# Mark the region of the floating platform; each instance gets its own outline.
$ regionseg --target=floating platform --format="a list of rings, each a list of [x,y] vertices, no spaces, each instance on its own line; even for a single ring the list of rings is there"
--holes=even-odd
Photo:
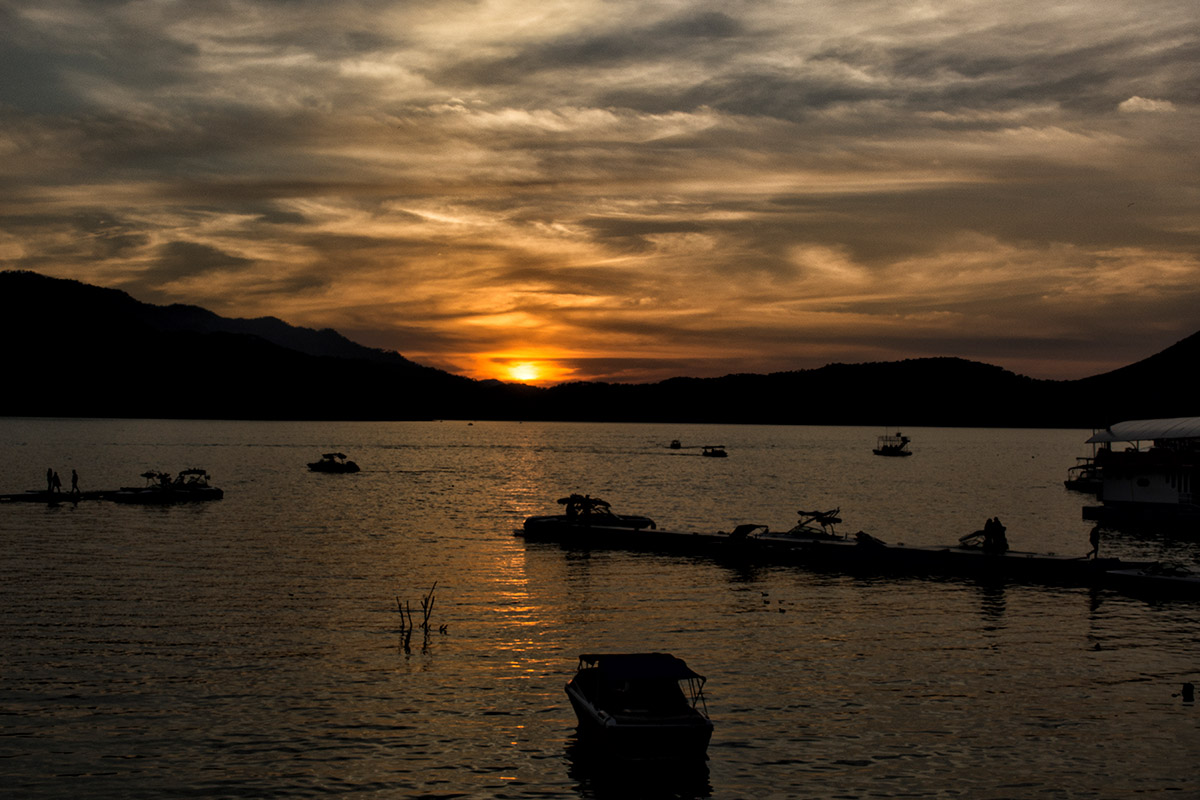
[[[0,494],[0,503],[17,502],[51,504],[74,503],[87,500],[105,500],[117,490],[78,492],[80,493],[62,492],[49,492],[45,490],[28,490],[24,492],[16,493]]]
[[[1094,559],[1010,550],[1000,553],[967,546],[912,546],[887,544],[861,533],[854,538],[768,532],[764,526],[739,526],[734,533],[689,532],[596,525],[569,524],[547,517],[533,517],[514,533],[530,541],[555,542],[568,547],[629,549],[707,556],[722,560],[767,564],[783,564],[919,576],[993,577],[1053,585],[1097,586],[1139,592],[1200,597],[1200,576],[1164,567],[1157,562],[1101,558]]]
[[[34,503],[48,505],[76,504],[82,501],[107,501],[125,504],[154,505],[170,505],[222,499],[223,491],[215,487],[204,486],[191,488],[164,487],[136,488],[129,487],[118,489],[72,493],[68,492],[48,492],[44,490],[30,490],[20,493],[0,494],[0,503]]]

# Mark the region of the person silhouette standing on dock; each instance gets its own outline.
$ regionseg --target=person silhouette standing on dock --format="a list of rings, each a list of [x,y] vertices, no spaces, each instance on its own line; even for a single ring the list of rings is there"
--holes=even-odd
[[[1094,560],[1098,557],[1098,552],[1100,541],[1100,530],[1101,526],[1098,524],[1091,529],[1089,536],[1089,542],[1092,548],[1085,558],[1089,557]]]
[[[49,494],[53,492],[53,482],[54,472],[52,468],[47,468],[46,474],[47,486],[47,493]]]
[[[52,471],[51,480],[51,493],[61,493],[61,481],[56,471]]]
[[[72,468],[71,475],[71,488],[70,492],[72,496],[79,496],[81,492],[78,485],[78,475],[76,470]]]

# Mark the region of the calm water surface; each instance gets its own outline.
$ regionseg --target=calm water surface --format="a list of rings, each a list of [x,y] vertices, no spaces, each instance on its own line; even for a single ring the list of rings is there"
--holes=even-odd
[[[1199,795],[1200,711],[1178,695],[1185,680],[1200,684],[1200,602],[1153,602],[1100,590],[970,581],[856,577],[794,568],[740,568],[703,559],[528,545],[511,533],[526,515],[554,511],[555,499],[574,490],[604,497],[618,510],[651,515],[664,527],[712,531],[748,521],[788,528],[798,508],[841,508],[847,528],[910,544],[946,544],[999,514],[1014,548],[1081,555],[1089,548],[1078,496],[1060,483],[1089,432],[911,429],[916,455],[902,461],[871,456],[877,430],[864,428],[476,423],[296,423],[0,420],[0,493],[40,487],[47,467],[79,471],[84,490],[136,484],[145,469],[207,468],[227,497],[194,507],[144,508],[89,501],[75,506],[0,505],[0,777],[13,797],[446,797],[990,798],[1193,797]],[[562,690],[580,651],[672,651],[708,677],[708,707],[717,725],[706,766],[680,770],[594,763],[575,741],[573,714]],[[1107,535],[1105,552],[1200,565],[1200,545],[1148,533]],[[433,635],[402,646],[396,600],[418,603],[436,582]],[[365,470],[353,477],[310,474],[304,464],[330,448],[349,453]],[[665,447],[673,439],[728,447],[724,461]]]

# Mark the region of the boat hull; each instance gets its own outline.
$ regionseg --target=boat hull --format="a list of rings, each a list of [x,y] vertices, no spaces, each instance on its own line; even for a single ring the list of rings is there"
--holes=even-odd
[[[136,489],[122,489],[108,495],[107,499],[117,503],[143,505],[165,505],[219,500],[223,498],[223,490],[215,487],[205,487],[192,489],[173,489],[152,488]]]
[[[356,463],[351,461],[342,463],[321,461],[323,462],[309,462],[308,469],[314,472],[334,474],[350,474],[359,472],[360,468]]]
[[[1176,532],[1200,532],[1200,506],[1189,503],[1159,503],[1113,502],[1105,499],[1103,505],[1090,505],[1082,507],[1082,519],[1090,521],[1096,521],[1105,525],[1122,526],[1156,525],[1169,527]]]
[[[599,515],[592,517],[585,516],[548,515],[527,517],[519,534],[530,541],[560,541],[576,536],[587,537],[593,529],[607,532],[615,530],[634,532],[657,528],[653,519],[639,515]]]
[[[640,760],[677,759],[704,759],[713,731],[713,722],[696,712],[668,717],[645,716],[634,714],[611,714],[599,708],[571,682],[565,689],[578,720],[577,730],[581,740],[601,749],[607,755]]]

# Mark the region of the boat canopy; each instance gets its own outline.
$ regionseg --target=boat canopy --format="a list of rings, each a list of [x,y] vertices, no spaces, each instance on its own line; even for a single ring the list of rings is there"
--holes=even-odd
[[[1097,431],[1086,443],[1128,442],[1175,439],[1200,439],[1200,417],[1174,418],[1126,421],[1114,424],[1103,430]]]
[[[683,660],[666,653],[636,653],[634,654],[584,654],[580,656],[580,663],[595,667],[610,681],[653,679],[693,680],[706,681],[705,677],[691,670]]]

